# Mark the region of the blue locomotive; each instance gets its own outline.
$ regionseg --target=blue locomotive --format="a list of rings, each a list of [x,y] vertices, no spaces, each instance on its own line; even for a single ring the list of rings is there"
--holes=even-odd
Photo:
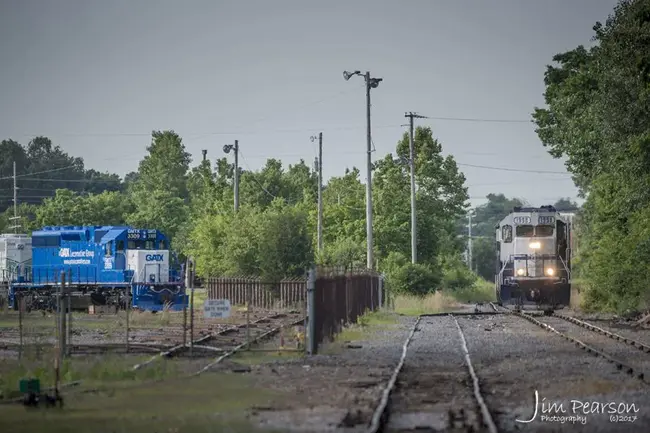
[[[9,305],[16,306],[16,294],[27,296],[36,308],[53,305],[53,296],[60,287],[63,273],[66,290],[77,296],[89,296],[91,303],[96,305],[115,304],[126,306],[128,289],[130,289],[132,308],[150,311],[162,311],[165,307],[175,310],[182,310],[187,304],[182,272],[178,268],[175,257],[170,250],[167,237],[158,230],[139,229],[123,226],[74,226],[48,227],[33,232],[31,241],[32,257],[31,265],[16,269],[9,285]]]

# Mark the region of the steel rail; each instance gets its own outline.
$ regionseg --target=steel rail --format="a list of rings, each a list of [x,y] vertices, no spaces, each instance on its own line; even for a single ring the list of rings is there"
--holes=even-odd
[[[249,342],[244,342],[219,357],[212,362],[207,365],[200,370],[190,375],[190,377],[197,376],[213,367],[225,359],[231,356],[244,347],[248,345]],[[258,342],[263,339],[267,337],[276,333],[286,326],[295,326],[299,324],[304,322],[304,318],[300,319],[280,326],[272,329],[250,340],[250,344]]]
[[[137,364],[133,366],[132,370],[135,371],[145,366],[150,364],[163,357],[168,357],[181,350],[182,349],[189,347],[190,343],[177,345],[164,352],[159,353],[143,363]],[[215,333],[211,333],[193,341],[191,345],[200,344],[209,340],[241,329],[246,328],[247,324],[236,325],[222,330]],[[285,312],[264,317],[250,323],[252,325],[271,319],[286,316]]]
[[[389,401],[390,395],[394,388],[399,374],[404,365],[409,345],[420,321],[422,316],[418,316],[409,334],[402,347],[402,353],[400,360],[393,373],[389,381],[383,391],[381,399],[373,414],[367,433],[378,433],[383,427],[388,418]]]
[[[561,314],[554,313],[553,316],[572,323],[582,327],[601,334],[615,340],[620,341],[628,345],[636,348],[646,353],[650,353],[650,345],[638,341],[606,330],[579,319]]]
[[[588,345],[577,339],[557,330],[552,326],[538,320],[528,314],[516,312],[513,311],[512,314],[522,318],[530,322],[575,344],[587,352],[601,357],[614,364],[618,370],[624,370],[629,375],[637,378],[646,384],[650,385],[650,383],[645,380],[643,372],[635,372],[634,368],[615,358],[603,352]]]
[[[486,424],[490,433],[497,433],[498,431],[487,406],[481,394],[478,376],[476,374],[471,361],[469,352],[464,334],[456,318],[453,314],[448,315],[454,320],[460,336],[463,350],[465,354],[465,359],[470,375],[472,378],[474,396],[480,408],[484,423]]]
[[[190,378],[197,376],[223,360],[233,355],[239,350],[247,345],[246,341],[245,343],[239,345],[196,373],[187,374],[182,376],[182,378]],[[277,332],[286,326],[295,326],[304,323],[304,317],[289,323],[281,325],[258,336],[251,340],[250,343],[255,343]],[[154,386],[167,381],[180,379],[178,377],[171,379],[155,380],[138,383],[120,389],[128,389],[143,388],[149,386]],[[23,397],[4,400],[0,399],[0,405],[22,403]],[[60,389],[72,387],[81,385],[84,382],[80,380],[60,385]],[[89,389],[82,389],[78,393],[93,393],[103,391],[99,388],[93,388]],[[286,313],[280,313],[272,317],[282,316],[286,316]],[[259,319],[257,322],[269,319],[270,316]],[[231,329],[237,329],[238,327],[228,328]],[[46,390],[51,390],[54,388],[50,388]]]
[[[434,313],[422,314],[418,317],[447,317],[451,314],[455,316],[491,316],[504,314],[504,312],[496,311],[486,311],[488,312],[481,311],[475,312],[467,311],[465,312],[458,312],[452,313],[453,312],[438,313]]]

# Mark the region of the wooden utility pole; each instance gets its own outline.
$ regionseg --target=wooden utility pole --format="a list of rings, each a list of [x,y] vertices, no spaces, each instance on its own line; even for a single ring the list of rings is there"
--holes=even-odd
[[[317,241],[318,249],[319,253],[322,253],[323,247],[323,207],[322,192],[323,188],[322,165],[322,146],[323,134],[321,131],[318,136],[319,149],[318,152],[318,157],[316,160],[316,168],[318,175],[318,210]],[[316,137],[312,135],[311,142],[315,141]]]
[[[415,170],[414,130],[414,118],[425,118],[425,116],[421,116],[415,113],[411,112],[405,114],[405,117],[409,118],[409,161],[410,171],[411,193],[411,229],[412,263],[417,263],[417,229],[416,206]]]

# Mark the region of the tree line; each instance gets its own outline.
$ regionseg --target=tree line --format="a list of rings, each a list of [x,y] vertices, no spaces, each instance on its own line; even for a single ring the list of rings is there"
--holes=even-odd
[[[312,263],[350,268],[366,266],[365,189],[358,168],[346,169],[344,174],[330,179],[323,189],[323,252],[318,251],[316,242],[318,177],[315,168],[302,161],[285,168],[279,159],[271,159],[258,171],[240,170],[240,207],[236,214],[233,208],[234,165],[225,156],[215,161],[203,160],[194,166],[180,136],[173,131],[153,131],[151,143],[137,170],[122,180],[117,175],[84,169],[83,159],[70,156],[45,137],[36,137],[25,147],[9,139],[0,143],[2,191],[11,192],[11,163],[17,161],[21,197],[26,194],[23,184],[40,190],[44,199],[19,205],[20,225],[27,232],[46,225],[129,225],[163,230],[172,240],[172,246],[182,259],[189,256],[195,258],[198,273],[204,277],[219,275],[257,275],[270,279],[302,275]],[[442,155],[442,145],[433,136],[430,128],[418,127],[415,132],[415,167],[418,228],[418,264],[410,264],[410,186],[407,133],[397,144],[394,152],[373,163],[374,227],[375,253],[380,269],[387,273],[391,285],[397,290],[425,293],[443,287],[451,288],[471,285],[477,278],[462,260],[467,240],[460,229],[468,208],[468,195],[464,176],[453,157]],[[0,218],[0,229],[7,228],[12,212],[10,199],[2,202],[5,211]]]
[[[650,305],[650,288],[647,283],[650,266],[650,146],[650,0],[627,0],[619,2],[604,24],[599,22],[594,25],[593,47],[587,48],[582,45],[554,56],[544,75],[546,108],[536,108],[533,114],[538,136],[551,155],[566,158],[566,165],[586,201],[580,214],[580,242],[574,275],[584,290],[586,306],[614,310],[646,308]]]

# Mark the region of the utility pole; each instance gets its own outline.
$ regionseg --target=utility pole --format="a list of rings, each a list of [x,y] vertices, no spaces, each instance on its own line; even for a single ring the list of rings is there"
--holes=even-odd
[[[316,167],[318,175],[318,220],[317,239],[318,249],[319,253],[322,253],[323,247],[323,211],[322,190],[323,186],[322,169],[322,143],[323,135],[321,131],[318,136],[319,147],[318,156],[316,160]],[[312,142],[317,138],[312,135],[311,140]]]
[[[415,264],[417,260],[417,229],[416,206],[415,170],[414,130],[414,118],[425,118],[425,116],[418,115],[417,113],[410,112],[405,114],[405,117],[409,118],[409,161],[410,171],[411,193],[411,225],[412,263]]]
[[[472,269],[472,263],[473,259],[472,254],[472,217],[471,210],[468,216],[468,265],[471,272]]]
[[[18,234],[18,229],[20,225],[18,221],[19,219],[17,210],[18,202],[17,194],[18,190],[17,184],[16,163],[14,160],[13,165],[13,205],[14,215],[11,219],[13,220],[13,224],[12,228],[14,229],[14,234]]]
[[[239,206],[239,174],[238,157],[239,151],[238,140],[235,140],[234,145],[228,144],[223,146],[223,151],[228,154],[232,150],[234,150],[235,163],[234,170],[234,209],[237,213]]]
[[[203,161],[205,161],[207,157],[207,149],[203,149],[202,151]]]
[[[381,78],[371,78],[369,71],[362,75],[360,71],[356,71],[352,72],[344,71],[343,76],[346,81],[355,75],[363,76],[365,80],[366,94],[367,139],[367,174],[366,197],[367,246],[367,269],[374,269],[375,265],[373,254],[373,225],[372,202],[372,147],[371,124],[371,101],[370,97],[371,89],[376,88],[383,79]]]

